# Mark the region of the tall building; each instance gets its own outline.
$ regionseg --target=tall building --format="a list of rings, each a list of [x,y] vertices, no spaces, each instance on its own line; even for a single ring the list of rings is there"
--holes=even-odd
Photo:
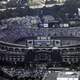
[[[50,2],[53,4],[57,4],[56,3],[60,4],[65,2],[67,0],[30,0],[28,1],[30,5],[41,5],[46,3],[47,2],[51,3]]]
[[[54,0],[57,1],[59,3],[63,3],[67,0]]]

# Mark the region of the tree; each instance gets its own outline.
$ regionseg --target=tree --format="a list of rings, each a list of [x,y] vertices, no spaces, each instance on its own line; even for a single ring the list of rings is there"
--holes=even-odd
[[[67,12],[73,13],[77,11],[77,7],[78,9],[80,6],[80,0],[66,0],[65,5],[64,3],[64,8],[66,11]]]

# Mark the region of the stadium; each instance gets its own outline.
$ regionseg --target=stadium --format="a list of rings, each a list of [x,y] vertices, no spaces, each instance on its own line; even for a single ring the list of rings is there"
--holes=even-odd
[[[67,80],[79,80],[80,78],[79,72],[80,70],[80,25],[80,20],[79,1],[76,1],[74,0],[72,4],[67,0],[1,0],[0,3],[0,78],[3,80],[64,80],[64,78]]]

